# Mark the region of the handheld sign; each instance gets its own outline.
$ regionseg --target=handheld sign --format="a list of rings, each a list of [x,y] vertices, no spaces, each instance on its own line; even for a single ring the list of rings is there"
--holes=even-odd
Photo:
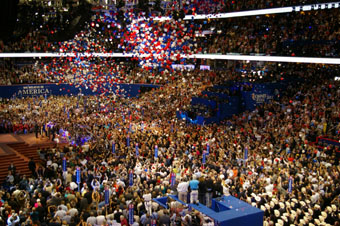
[[[157,223],[156,219],[152,219],[151,222],[151,226],[156,226],[156,221]]]
[[[130,139],[128,135],[127,137],[127,145],[129,148],[130,144]]]

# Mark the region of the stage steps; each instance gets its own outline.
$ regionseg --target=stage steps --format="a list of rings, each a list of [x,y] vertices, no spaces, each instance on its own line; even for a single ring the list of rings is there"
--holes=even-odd
[[[31,158],[33,158],[36,164],[40,164],[44,165],[38,153],[38,149],[51,148],[55,147],[55,143],[46,143],[30,145],[24,142],[14,142],[16,143],[1,144],[2,149],[6,150],[6,154],[0,156],[0,183],[2,183],[5,179],[8,174],[8,168],[13,161],[14,164],[18,173],[19,171],[21,175],[31,176],[31,172],[28,167],[28,164]]]
[[[28,160],[14,153],[15,154],[11,154],[5,155],[0,156],[0,181],[1,183],[4,181],[8,174],[8,167],[13,163],[16,168],[16,172],[20,172],[21,175],[25,175],[27,176],[31,175],[31,172],[28,167]]]

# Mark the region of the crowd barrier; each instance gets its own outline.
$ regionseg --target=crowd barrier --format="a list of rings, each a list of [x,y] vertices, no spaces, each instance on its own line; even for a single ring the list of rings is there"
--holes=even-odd
[[[316,143],[319,144],[323,144],[327,146],[329,145],[338,146],[336,147],[340,148],[340,142],[335,140],[324,137],[318,137]]]

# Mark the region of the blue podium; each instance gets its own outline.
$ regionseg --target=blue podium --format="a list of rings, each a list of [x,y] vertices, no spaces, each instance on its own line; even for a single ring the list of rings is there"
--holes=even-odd
[[[248,225],[257,226],[263,226],[263,216],[264,212],[261,210],[252,206],[247,203],[236,198],[232,196],[224,196],[212,200],[212,205],[210,208],[200,203],[196,204],[187,204],[179,200],[177,196],[173,195],[169,195],[168,197],[177,201],[192,208],[213,219],[216,224],[220,226],[250,226]],[[167,202],[168,198],[163,196],[162,198],[154,199],[153,200],[165,208],[168,208]]]

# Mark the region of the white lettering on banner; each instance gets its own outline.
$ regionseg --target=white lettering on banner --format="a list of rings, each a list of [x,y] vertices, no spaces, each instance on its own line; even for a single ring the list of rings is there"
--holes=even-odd
[[[257,103],[263,103],[269,100],[272,100],[273,98],[273,96],[268,94],[257,94],[253,93],[251,96],[253,101],[254,100]]]
[[[18,91],[17,96],[33,96],[45,95],[50,95],[51,91],[43,86],[25,86],[20,90]]]

